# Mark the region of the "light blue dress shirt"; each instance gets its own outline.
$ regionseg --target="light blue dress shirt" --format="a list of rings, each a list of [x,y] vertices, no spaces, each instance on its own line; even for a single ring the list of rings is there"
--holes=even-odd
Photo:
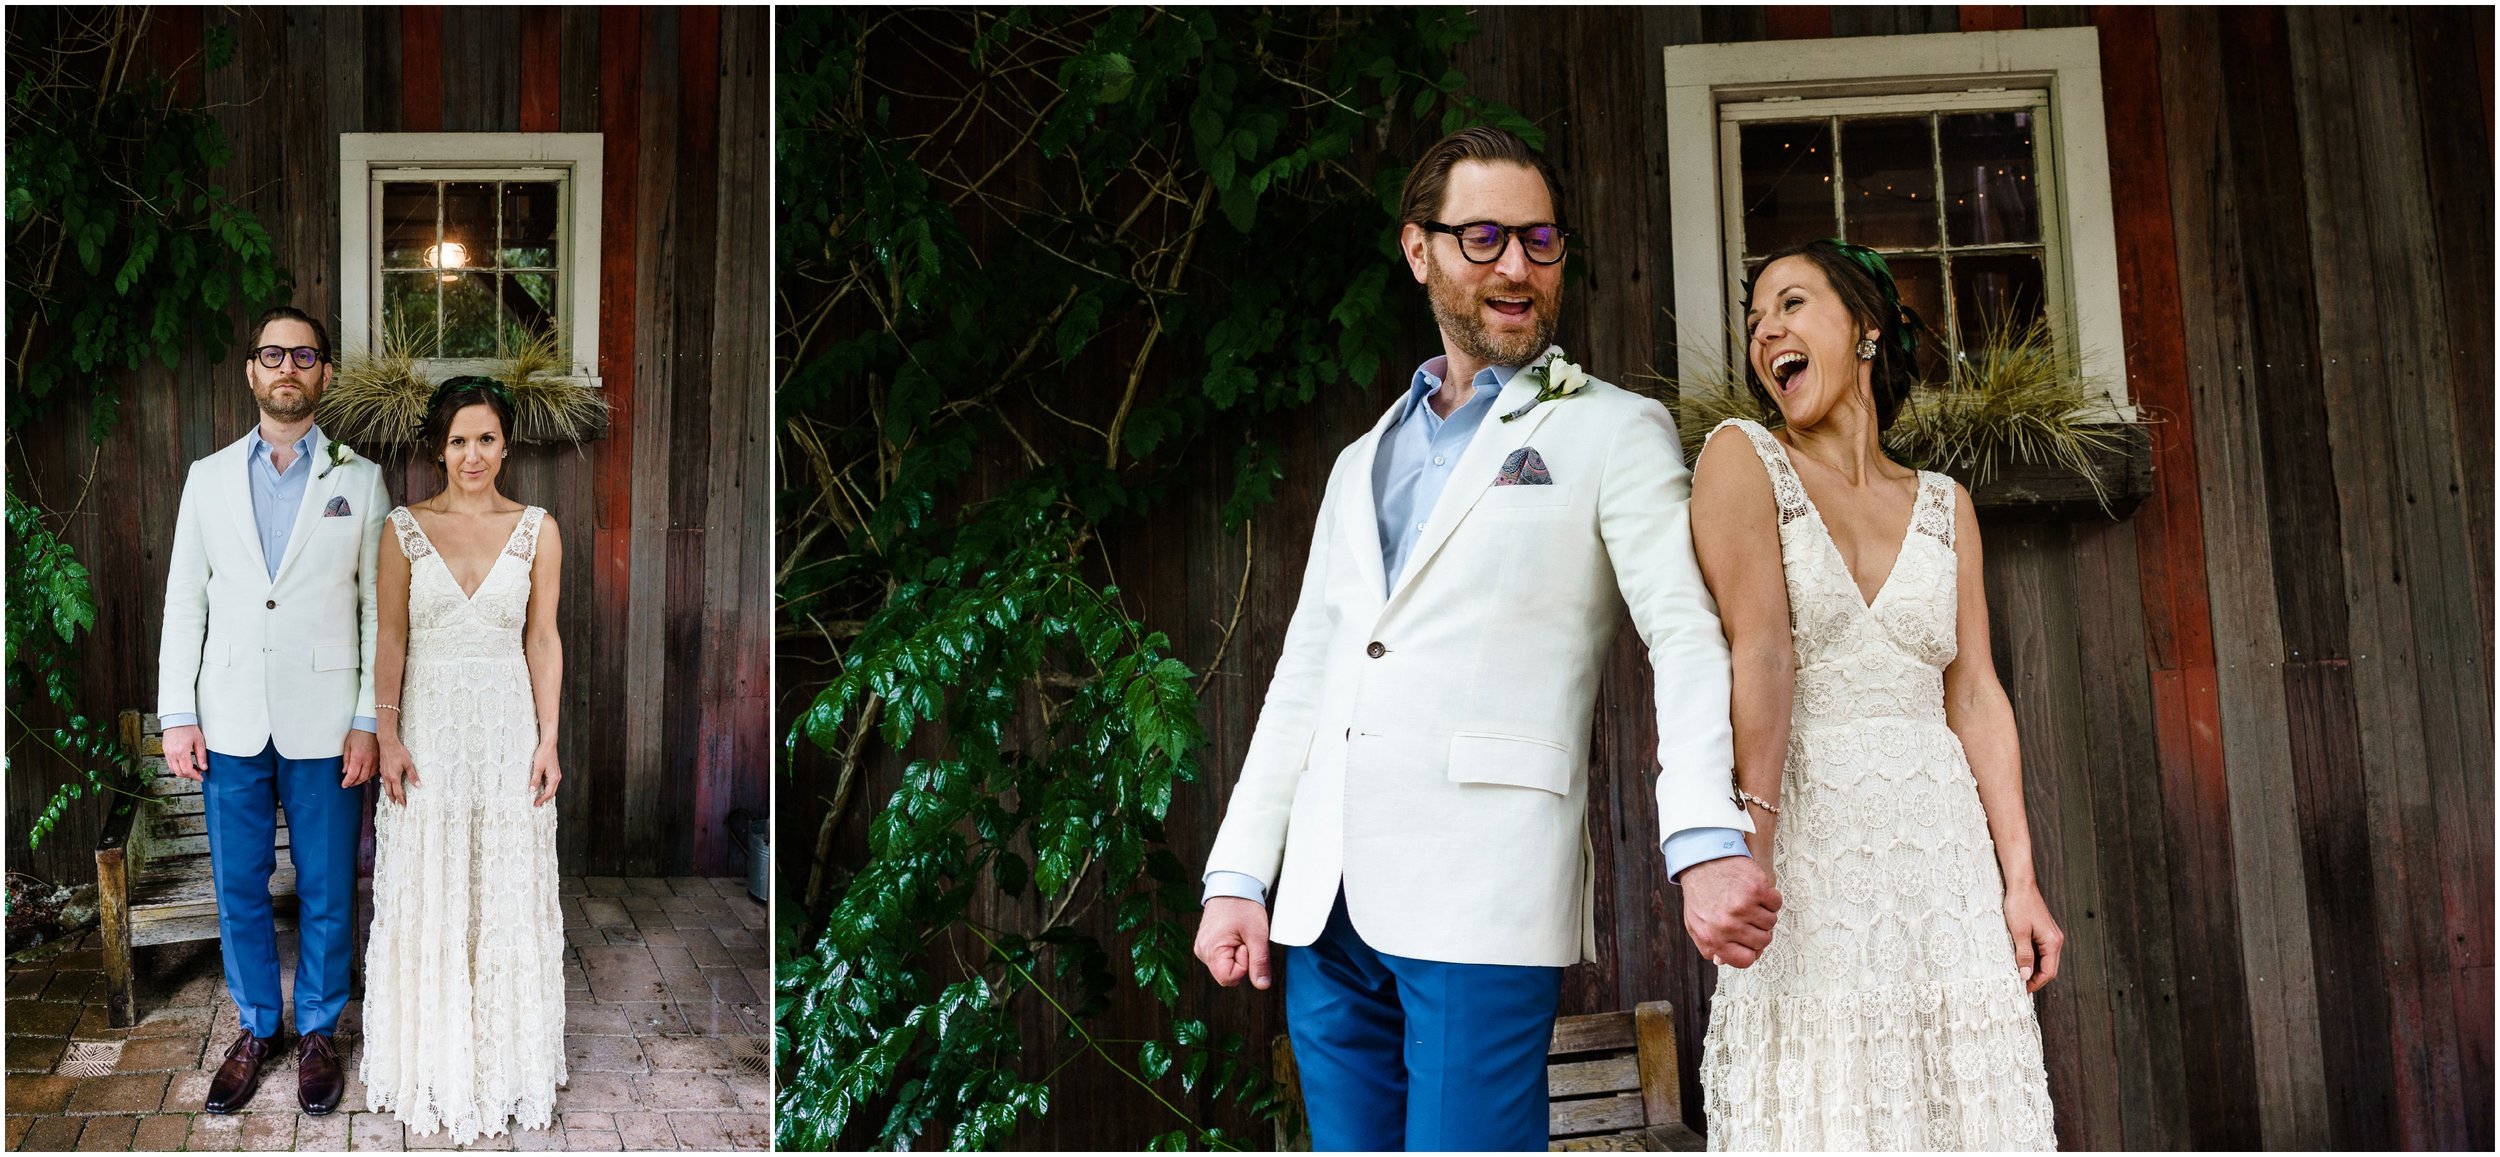
[[[1418,367],[1400,407],[1384,432],[1374,460],[1373,475],[1377,527],[1382,550],[1386,591],[1394,590],[1451,475],[1509,379],[1519,373],[1519,367],[1487,367],[1473,377],[1473,397],[1443,418],[1428,401],[1442,389],[1447,358],[1438,356]]]
[[[256,530],[263,553],[269,579],[273,581],[281,564],[312,473],[311,452],[318,426],[308,428],[306,434],[293,444],[294,460],[284,472],[276,469],[273,447],[263,439],[256,424],[248,435],[247,475]],[[196,713],[175,713],[160,717],[161,727],[198,726]],[[351,723],[351,729],[375,733],[379,728],[374,718],[358,716]]]
[[[1488,367],[1473,377],[1474,396],[1444,418],[1427,401],[1442,388],[1447,357],[1436,357],[1417,367],[1409,388],[1383,434],[1375,458],[1373,476],[1377,525],[1383,553],[1383,570],[1388,589],[1394,590],[1449,478],[1504,387],[1523,367]],[[1748,854],[1740,832],[1722,827],[1682,830],[1662,843],[1671,881],[1687,867],[1710,859]],[[1215,870],[1206,874],[1203,903],[1221,895],[1265,903],[1265,887],[1254,875]]]

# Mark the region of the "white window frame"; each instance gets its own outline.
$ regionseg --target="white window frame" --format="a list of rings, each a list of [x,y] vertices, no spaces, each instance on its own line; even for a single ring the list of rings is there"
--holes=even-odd
[[[2048,241],[2046,306],[2062,342],[2071,342],[2105,418],[2133,422],[2137,415],[2128,397],[2097,32],[2090,27],[1676,46],[1665,48],[1666,111],[1678,353],[1685,382],[1711,381],[1730,358],[1731,303],[1743,276],[1730,214],[1738,214],[1732,116],[1779,115],[1725,106],[1794,103],[1824,115],[1861,115],[1897,107],[2004,103],[2026,88],[2047,92],[2046,146],[2042,151],[2044,240]]]
[[[572,364],[568,379],[598,387],[600,235],[602,211],[603,133],[342,133],[340,143],[340,349],[363,352],[373,351],[380,323],[380,199],[383,180],[558,180],[563,191],[559,204],[564,310],[559,314]],[[428,376],[500,372],[509,362],[500,358],[427,359],[418,362]]]

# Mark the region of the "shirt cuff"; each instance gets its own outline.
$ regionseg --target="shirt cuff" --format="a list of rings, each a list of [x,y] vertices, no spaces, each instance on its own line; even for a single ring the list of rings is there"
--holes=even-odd
[[[1266,902],[1265,886],[1255,877],[1244,873],[1218,870],[1208,872],[1204,878],[1205,890],[1201,906],[1219,896],[1246,899],[1264,906]]]
[[[180,726],[199,726],[199,716],[195,713],[173,713],[160,715],[160,728],[167,729]]]
[[[369,733],[378,734],[378,723],[375,717],[356,716],[351,720],[351,730],[363,731]]]
[[[1708,827],[1686,829],[1675,833],[1663,841],[1661,845],[1670,882],[1676,882],[1684,871],[1700,863],[1731,856],[1751,856],[1741,831],[1731,828]]]

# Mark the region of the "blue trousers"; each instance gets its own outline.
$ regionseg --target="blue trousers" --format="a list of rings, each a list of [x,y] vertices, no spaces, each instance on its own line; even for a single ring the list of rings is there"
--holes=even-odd
[[[1548,1140],[1547,1058],[1563,970],[1557,967],[1450,964],[1382,954],[1368,946],[1352,927],[1341,892],[1323,933],[1310,947],[1285,947],[1287,1020],[1316,1151],[1545,1151]]]
[[[299,956],[294,994],[297,1032],[331,1032],[349,996],[362,791],[340,787],[344,757],[297,760],[281,757],[273,742],[258,755],[240,758],[211,751],[202,790],[226,980],[244,1029],[259,1037],[275,1036],[280,1030],[283,999],[269,882],[275,867],[276,808],[283,806],[288,819],[298,902]]]

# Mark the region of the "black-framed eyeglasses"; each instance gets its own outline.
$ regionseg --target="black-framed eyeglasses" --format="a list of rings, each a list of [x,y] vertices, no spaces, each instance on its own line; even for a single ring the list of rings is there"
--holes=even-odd
[[[1563,259],[1570,231],[1550,221],[1511,226],[1487,220],[1452,225],[1436,221],[1421,222],[1425,231],[1451,235],[1457,238],[1464,258],[1475,265],[1496,263],[1508,247],[1511,236],[1517,236],[1527,260],[1539,265],[1554,265]]]
[[[290,358],[298,369],[310,369],[325,360],[322,351],[315,347],[303,346],[289,348],[271,345],[258,348],[252,352],[253,357],[263,368],[278,369]]]

